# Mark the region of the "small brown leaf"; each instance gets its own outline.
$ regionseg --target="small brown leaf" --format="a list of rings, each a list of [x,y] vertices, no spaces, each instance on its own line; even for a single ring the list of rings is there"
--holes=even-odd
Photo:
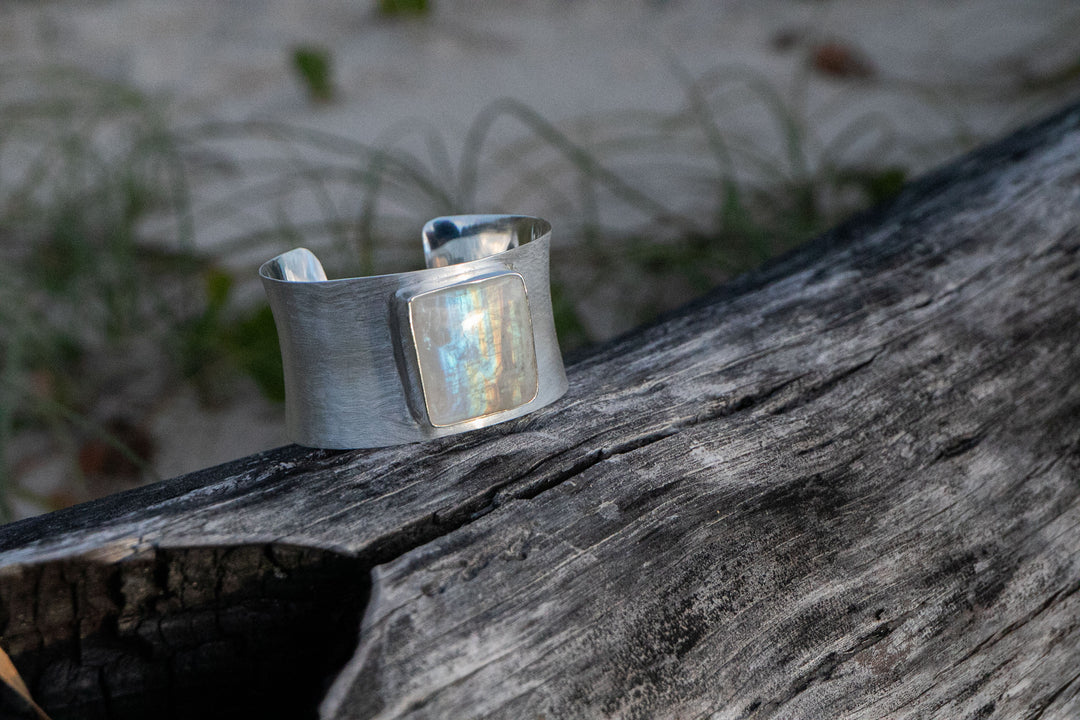
[[[813,46],[810,51],[810,61],[813,68],[823,74],[837,78],[858,78],[863,79],[872,77],[876,74],[876,70],[870,62],[863,54],[853,47],[838,41],[828,41]]]
[[[138,461],[148,462],[154,452],[154,441],[147,431],[124,418],[114,418],[103,425],[103,436],[90,438],[83,443],[79,450],[78,459],[80,469],[85,476],[130,479],[137,478],[143,470]]]
[[[33,711],[39,720],[49,720],[47,714],[34,702],[26,685],[6,652],[0,647],[0,681],[20,696]]]

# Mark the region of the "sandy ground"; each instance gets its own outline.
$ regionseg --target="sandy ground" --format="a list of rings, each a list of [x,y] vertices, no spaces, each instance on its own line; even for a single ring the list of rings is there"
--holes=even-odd
[[[72,65],[158,96],[179,122],[264,119],[321,130],[378,146],[393,144],[427,155],[420,127],[429,126],[441,137],[451,162],[460,158],[467,130],[481,110],[500,98],[515,98],[557,124],[597,143],[632,116],[679,113],[688,103],[682,75],[699,79],[716,70],[753,72],[796,109],[823,148],[860,117],[886,116],[898,135],[918,137],[926,148],[964,133],[978,138],[996,134],[1032,113],[1029,101],[1008,90],[1028,78],[1077,58],[1080,8],[1066,0],[916,0],[904,3],[870,0],[801,1],[791,0],[618,0],[502,2],[475,0],[434,0],[428,18],[386,19],[373,10],[374,2],[203,0],[173,3],[156,0],[107,0],[27,3],[0,1],[0,64],[10,67],[49,64]],[[326,48],[334,59],[336,101],[313,106],[290,70],[290,48],[306,43]],[[717,124],[748,145],[776,147],[775,121],[745,96],[734,96],[716,106]],[[807,55],[813,45],[836,40],[870,65],[869,78],[806,78]],[[646,187],[675,206],[686,193],[662,175]],[[536,212],[550,211],[541,198],[520,198]],[[507,137],[523,131],[508,120],[496,130]],[[478,198],[489,204],[503,201],[496,187]],[[919,167],[936,163],[938,157],[918,157]],[[619,218],[634,214],[617,207],[609,215]]]
[[[1080,59],[1080,6],[1066,0],[914,0],[902,3],[885,0],[541,0],[509,3],[492,0],[432,0],[433,11],[423,18],[383,18],[371,2],[259,0],[77,0],[26,2],[0,0],[0,67],[9,72],[44,66],[72,66],[149,93],[179,127],[212,121],[268,121],[315,129],[378,147],[395,146],[418,154],[432,168],[446,167],[444,181],[452,193],[468,130],[482,110],[501,97],[517,99],[581,143],[597,148],[652,119],[687,113],[687,80],[741,73],[762,81],[805,125],[812,164],[865,118],[877,118],[900,143],[844,146],[852,163],[900,163],[917,170],[937,164],[973,141],[1000,133],[1063,99],[1032,88],[1032,81]],[[209,410],[182,389],[157,403],[148,422],[156,441],[156,470],[163,478],[285,443],[280,410],[251,391],[225,407]],[[624,229],[642,220],[625,201],[601,195],[595,208],[508,186],[504,173],[483,176],[471,209],[525,212],[573,226],[588,212],[608,226]],[[678,145],[675,170],[623,147],[604,156],[623,176],[665,204],[686,214],[698,212],[702,202],[692,183],[693,170],[712,162],[697,144]],[[742,147],[780,154],[775,114],[747,95],[717,93],[710,101],[715,122]],[[323,46],[334,58],[335,101],[313,104],[289,67],[291,48],[305,44]],[[69,471],[63,458],[45,458],[30,438],[23,447],[26,485],[51,492]],[[488,149],[528,142],[530,131],[508,119],[496,127]],[[243,229],[239,213],[224,225],[198,227],[198,241],[209,248]],[[422,203],[393,209],[405,227],[420,227],[430,209]],[[599,319],[592,331],[601,337],[623,329]],[[237,143],[227,150],[238,154],[267,152]],[[840,47],[843,57],[819,56],[822,46]],[[432,151],[431,133],[446,147]],[[202,191],[212,196],[221,188],[211,183]],[[37,511],[33,504],[22,504],[20,514]],[[750,166],[735,169],[753,180]],[[574,198],[572,179],[564,194]]]

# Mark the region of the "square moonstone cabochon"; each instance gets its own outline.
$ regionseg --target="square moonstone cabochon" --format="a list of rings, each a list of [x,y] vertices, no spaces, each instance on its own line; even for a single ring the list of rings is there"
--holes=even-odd
[[[408,300],[409,320],[418,360],[422,389],[429,420],[433,426],[441,427],[460,423],[516,408],[535,399],[538,389],[537,365],[530,312],[523,277],[516,273],[507,273],[466,282],[417,295]]]

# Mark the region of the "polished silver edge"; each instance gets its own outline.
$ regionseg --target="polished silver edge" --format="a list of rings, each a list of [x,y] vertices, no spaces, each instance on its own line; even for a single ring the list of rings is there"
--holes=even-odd
[[[324,282],[328,280],[324,268],[314,253],[306,248],[300,247],[279,255],[264,263],[260,268],[259,272],[261,277],[266,280],[273,280],[285,282]]]
[[[270,259],[259,268],[278,328],[286,383],[286,420],[290,437],[299,444],[327,448],[377,447],[420,441],[484,427],[520,417],[553,402],[565,393],[567,385],[551,307],[548,261],[551,230],[547,221],[525,216],[471,216],[449,218],[467,227],[494,219],[523,223],[524,244],[493,255],[434,268],[394,274],[329,280],[311,251],[297,249]],[[466,281],[475,277],[510,271],[521,275],[525,286],[537,365],[537,393],[533,400],[518,407],[447,426],[433,426],[428,419],[407,314],[407,297]]]
[[[422,229],[425,263],[428,268],[444,267],[453,264],[489,257],[518,247],[550,233],[551,229],[550,223],[540,218],[517,215],[464,215],[441,217],[428,221]]]
[[[277,283],[330,284],[368,282],[383,279],[397,279],[404,282],[412,278],[423,278],[432,272],[451,268],[462,269],[482,264],[486,261],[496,259],[521,247],[550,237],[551,225],[544,219],[522,215],[478,215],[447,216],[429,221],[425,228],[440,220],[455,220],[464,228],[479,227],[495,221],[504,220],[530,225],[531,229],[529,241],[521,242],[519,233],[517,243],[498,253],[473,257],[456,262],[434,266],[430,265],[424,269],[388,274],[332,279],[327,277],[321,263],[311,250],[301,247],[285,252],[266,261],[260,266],[259,273],[262,280]],[[425,259],[429,264],[442,246],[436,246],[435,250],[429,250],[428,239],[425,234]],[[289,268],[280,273],[278,267]],[[292,277],[284,276],[291,271]]]

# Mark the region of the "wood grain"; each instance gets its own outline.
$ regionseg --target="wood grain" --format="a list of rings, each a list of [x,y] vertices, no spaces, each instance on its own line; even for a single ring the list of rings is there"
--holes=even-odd
[[[263,627],[283,628],[312,614],[329,619],[266,651],[274,657],[315,657],[363,618],[359,638],[334,651],[346,661],[320,705],[327,718],[835,718],[1075,718],[1080,710],[1080,108],[1074,107],[914,182],[895,200],[651,326],[602,347],[569,368],[571,390],[561,402],[520,420],[460,437],[377,451],[335,452],[285,448],[0,530],[0,637],[46,711],[103,709],[100,717],[141,717],[137,682],[150,682],[157,708],[168,706],[186,681],[186,714],[221,705],[222,688],[177,661],[178,654],[227,645],[213,660],[225,678]],[[158,627],[188,627],[181,641],[145,630],[148,617]],[[320,671],[303,681],[304,699],[324,695]],[[99,691],[63,687],[95,669]],[[243,633],[196,619],[233,614]],[[273,674],[244,682],[288,692]],[[277,598],[261,615],[251,609],[259,597]],[[141,652],[122,672],[103,670]]]

